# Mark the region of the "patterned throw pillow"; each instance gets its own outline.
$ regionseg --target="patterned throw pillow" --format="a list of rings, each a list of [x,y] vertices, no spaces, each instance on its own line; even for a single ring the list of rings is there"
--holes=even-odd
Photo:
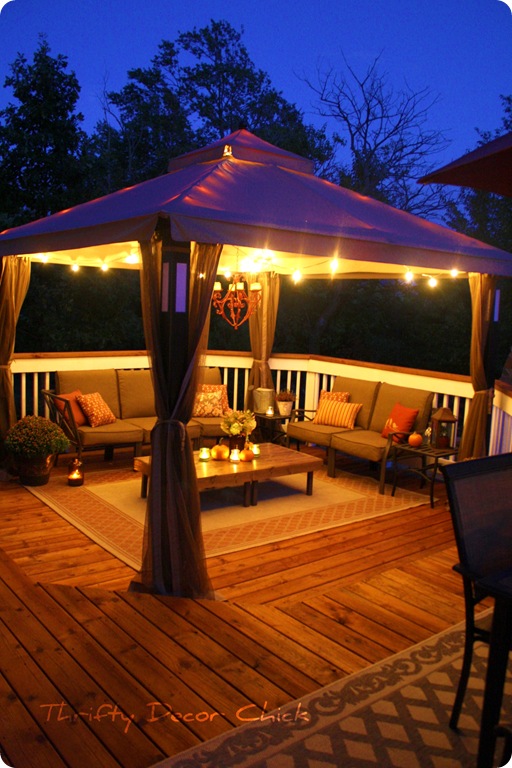
[[[382,437],[387,437],[390,432],[410,432],[412,429],[419,411],[418,409],[414,409],[404,406],[396,402],[386,422],[382,432]],[[393,435],[393,441],[399,443],[404,441],[406,435],[402,434]]]
[[[108,405],[104,400],[100,394],[97,392],[94,393],[78,396],[77,401],[87,418],[88,422],[91,427],[96,427],[116,422],[116,418]]]
[[[196,395],[194,407],[193,416],[199,417],[218,416],[222,416],[225,412],[229,410],[229,403],[227,391],[227,387],[224,383],[219,385],[213,384],[201,384],[199,391]],[[220,405],[221,413],[216,413],[219,407],[218,400],[220,396]],[[213,408],[215,413],[211,412]],[[209,411],[205,414],[205,410]]]
[[[65,405],[62,400],[68,401],[75,421],[76,426],[82,426],[87,424],[87,418],[76,399],[83,394],[78,389],[68,394],[59,394],[57,399],[54,400],[57,409],[62,413],[64,413]]]
[[[325,390],[321,390],[317,411],[313,420],[314,423],[337,426],[337,424],[332,424],[331,419],[337,419],[336,410],[337,412],[336,406],[340,404],[348,403],[351,395],[347,392],[330,392]]]
[[[219,417],[224,416],[222,394],[220,391],[214,391],[212,392],[199,392],[196,395],[192,417]]]

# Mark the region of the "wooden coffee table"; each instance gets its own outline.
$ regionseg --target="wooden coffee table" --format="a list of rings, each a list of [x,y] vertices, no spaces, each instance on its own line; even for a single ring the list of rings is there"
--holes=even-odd
[[[194,452],[195,464],[199,491],[241,486],[244,488],[243,499],[244,506],[257,505],[258,483],[271,479],[304,472],[307,474],[306,485],[306,494],[311,495],[313,491],[313,472],[322,466],[323,462],[321,458],[311,456],[305,453],[269,443],[260,444],[261,455],[250,462],[232,463],[228,461],[211,460],[207,462],[198,460],[198,452]],[[151,457],[135,457],[134,462],[134,470],[142,472],[141,497],[146,498],[150,469]]]

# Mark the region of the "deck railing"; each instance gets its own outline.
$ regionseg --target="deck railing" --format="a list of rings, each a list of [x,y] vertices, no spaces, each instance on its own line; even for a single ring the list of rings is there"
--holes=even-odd
[[[434,407],[449,406],[459,421],[459,434],[463,427],[473,393],[469,376],[450,374],[310,355],[276,354],[269,361],[276,389],[290,389],[298,394],[297,407],[315,409],[321,389],[330,389],[334,378],[339,375],[374,381],[382,381],[434,392]],[[12,365],[18,416],[34,413],[47,416],[41,389],[53,389],[55,370],[66,370],[112,368],[128,369],[149,367],[149,359],[145,352],[95,352],[27,354],[15,354]],[[208,351],[205,364],[219,367],[229,392],[232,407],[243,408],[253,359],[250,353],[238,352]],[[490,453],[500,453],[512,450],[512,388],[497,382],[492,414]]]

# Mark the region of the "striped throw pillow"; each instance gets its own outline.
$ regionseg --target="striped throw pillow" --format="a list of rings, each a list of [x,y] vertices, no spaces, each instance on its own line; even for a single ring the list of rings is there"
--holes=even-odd
[[[324,399],[319,402],[318,409],[314,419],[314,423],[330,426],[348,429],[354,429],[355,422],[357,415],[362,407],[361,403],[338,402],[328,399]]]

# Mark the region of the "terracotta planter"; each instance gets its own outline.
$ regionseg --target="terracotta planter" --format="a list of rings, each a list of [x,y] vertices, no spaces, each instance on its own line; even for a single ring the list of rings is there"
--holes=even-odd
[[[49,480],[51,470],[55,460],[54,454],[47,457],[27,458],[18,456],[13,459],[15,470],[19,477],[20,481],[23,485],[34,486],[39,486],[47,484]]]

